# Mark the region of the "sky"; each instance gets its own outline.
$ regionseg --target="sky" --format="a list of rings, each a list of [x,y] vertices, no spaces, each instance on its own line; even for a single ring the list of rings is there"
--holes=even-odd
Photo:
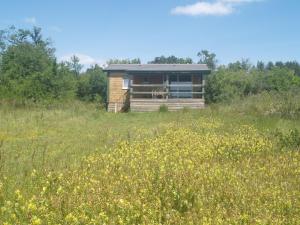
[[[56,50],[56,55],[59,60],[65,60],[76,54],[80,59],[82,64],[87,65],[97,63],[101,65],[111,58],[140,58],[144,64],[157,56],[166,55],[164,56],[174,55],[180,57],[190,57],[197,61],[197,53],[203,49],[216,53],[219,64],[226,64],[237,60],[248,59],[255,64],[257,60],[268,61],[280,61],[295,60],[300,61],[300,1],[296,0],[154,0],[55,0],[48,1],[44,0],[2,0],[0,4],[1,9],[0,18],[0,29],[4,29],[12,25],[21,28],[41,27],[45,37],[50,37]]]

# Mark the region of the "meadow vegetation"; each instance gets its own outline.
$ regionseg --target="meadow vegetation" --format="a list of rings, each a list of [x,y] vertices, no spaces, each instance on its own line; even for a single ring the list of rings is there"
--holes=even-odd
[[[161,106],[159,112],[112,114],[105,112],[107,78],[101,67],[96,65],[84,71],[76,55],[66,62],[58,62],[50,40],[43,38],[40,28],[35,27],[31,30],[11,28],[0,31],[0,225],[27,224],[38,225],[49,224],[229,224],[300,224],[300,65],[297,61],[269,63],[258,62],[255,66],[245,60],[218,66],[215,54],[205,50],[198,53],[199,63],[206,63],[213,72],[206,77],[205,99],[209,106],[200,112],[186,108],[178,112],[168,112],[167,106]],[[193,63],[193,59],[160,56],[149,63]],[[142,63],[137,59],[112,59],[107,63]]]
[[[0,112],[0,224],[191,224],[300,224],[300,144],[299,95],[263,93],[229,105],[215,104],[202,111],[184,110],[180,112],[111,114],[100,110],[95,105],[79,102],[68,105],[57,105],[53,108],[41,107],[13,107],[9,104],[2,104]],[[292,101],[289,111],[294,113],[286,114],[285,104],[278,104],[285,99]]]

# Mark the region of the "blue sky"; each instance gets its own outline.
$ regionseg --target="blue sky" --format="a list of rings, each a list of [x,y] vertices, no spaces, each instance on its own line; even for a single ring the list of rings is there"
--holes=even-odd
[[[56,54],[59,59],[66,59],[73,54],[77,54],[81,58],[83,65],[97,62],[101,64],[110,58],[134,58],[139,57],[145,64],[156,56],[165,55],[175,55],[181,57],[191,57],[196,60],[198,51],[205,49],[215,52],[220,63],[226,63],[248,57],[254,63],[258,60],[268,61],[287,60],[300,60],[300,1],[296,0],[155,0],[78,0],[74,1],[68,0],[28,0],[24,1],[14,0],[3,0],[1,4],[0,29],[4,29],[13,24],[18,27],[30,27],[34,25],[42,27],[44,35],[51,38],[57,50]]]

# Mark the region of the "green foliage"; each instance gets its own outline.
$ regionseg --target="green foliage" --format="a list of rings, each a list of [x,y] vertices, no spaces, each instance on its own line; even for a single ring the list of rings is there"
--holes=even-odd
[[[253,88],[254,93],[258,93],[265,90],[270,91],[274,90],[277,91],[285,91],[289,90],[294,87],[300,87],[300,77],[296,76],[294,72],[295,71],[289,70],[291,69],[285,68],[273,67],[273,68],[267,71],[261,72],[253,71],[250,75],[252,80]]]
[[[281,118],[290,119],[300,119],[300,89],[295,89],[288,91],[283,92],[273,91],[265,91],[259,94],[249,96],[249,97],[234,101],[230,104],[225,103],[222,104],[222,108],[223,112],[227,112],[234,115],[237,114],[244,114],[244,113],[256,115],[267,116],[277,116]],[[213,106],[216,107],[216,105]]]
[[[173,56],[165,57],[166,56],[155,57],[155,59],[154,60],[149,62],[149,64],[192,64],[193,62],[194,61],[190,58],[179,58],[175,56],[171,55]]]
[[[38,101],[55,98],[63,98],[69,96],[70,89],[75,87],[72,83],[72,79],[67,72],[66,74],[57,67],[54,57],[47,52],[43,46],[38,45],[34,45],[30,43],[22,43],[17,45],[11,46],[3,53],[2,67],[1,72],[0,83],[2,87],[1,90],[1,98],[29,99],[35,102]]]
[[[298,76],[300,76],[300,64],[296,61],[291,61],[283,62],[279,61],[275,62],[275,65],[273,62],[269,62],[265,65],[263,62],[259,61],[257,64],[257,69],[264,70],[270,70],[274,68],[275,67],[282,68],[286,68],[292,71]]]
[[[251,85],[248,74],[244,71],[236,71],[224,69],[221,69],[216,72],[207,76],[206,86],[205,91],[205,98],[208,104],[209,103],[222,102],[226,102],[231,101],[237,98],[240,98],[246,95],[250,92]]]
[[[111,59],[107,61],[107,63],[108,65],[113,64],[141,64],[141,62],[139,58],[135,58],[133,59]]]
[[[95,65],[95,66],[88,69],[85,73],[81,74],[78,81],[77,96],[79,99],[87,101],[92,101],[104,103],[106,102],[107,88],[107,79],[106,75],[99,66]]]
[[[280,131],[275,132],[275,135],[278,140],[281,149],[282,148],[286,148],[294,150],[295,149],[300,150],[300,134],[299,130],[295,128],[296,129],[291,130],[286,134]]]
[[[79,78],[81,70],[82,70],[83,66],[84,65],[80,64],[80,59],[75,55],[74,55],[69,59],[71,60],[66,62],[66,63],[71,71],[72,71],[77,78]]]
[[[256,94],[260,93],[264,91],[286,91],[290,90],[294,88],[300,87],[300,77],[296,76],[295,73],[287,68],[274,67],[270,70],[252,69],[248,66],[242,66],[243,64],[247,65],[247,63],[237,63],[230,65],[230,69],[224,68],[219,68],[219,70],[211,74],[207,77],[206,86],[206,93],[205,95],[207,103],[226,102],[231,101],[242,98],[251,94]]]
[[[249,60],[250,59],[241,59],[243,60],[232,63],[229,63],[228,65],[228,69],[235,71],[239,71],[241,70],[248,71],[250,70],[252,66]],[[261,66],[261,64],[258,64],[258,66]]]
[[[207,64],[208,68],[212,69],[210,70],[215,70],[217,66],[217,62],[216,55],[215,53],[211,53],[207,50],[203,50],[197,54],[198,58],[199,56],[200,58],[198,63],[203,64]]]
[[[41,32],[41,28],[34,27],[32,30],[16,29],[15,27],[0,31],[0,100],[8,100],[21,103],[35,102],[44,103],[64,100],[78,98],[82,100],[106,102],[106,87],[107,83],[105,75],[100,67],[96,66],[88,69],[86,73],[80,73],[83,67],[80,63],[79,58],[75,56],[71,57],[70,62],[57,63],[54,54],[54,48],[52,48],[48,39],[44,39]]]
[[[48,40],[44,40],[41,33],[41,29],[34,27],[32,31],[12,28],[8,31],[2,31],[6,36],[3,35],[2,42],[5,46],[1,54],[0,95],[0,99],[11,99],[18,100],[22,102],[29,100],[35,102],[40,102],[51,101],[54,99],[62,99],[72,97],[74,96],[75,84],[71,74],[64,65],[57,65],[54,50],[50,45]]]

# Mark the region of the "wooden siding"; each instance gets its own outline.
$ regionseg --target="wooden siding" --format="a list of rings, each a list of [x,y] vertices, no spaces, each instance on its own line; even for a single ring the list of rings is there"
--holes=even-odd
[[[109,74],[108,85],[108,111],[121,111],[124,106],[124,104],[126,100],[126,94],[128,90],[124,89],[123,88],[123,78],[125,74],[122,72],[115,72]]]

